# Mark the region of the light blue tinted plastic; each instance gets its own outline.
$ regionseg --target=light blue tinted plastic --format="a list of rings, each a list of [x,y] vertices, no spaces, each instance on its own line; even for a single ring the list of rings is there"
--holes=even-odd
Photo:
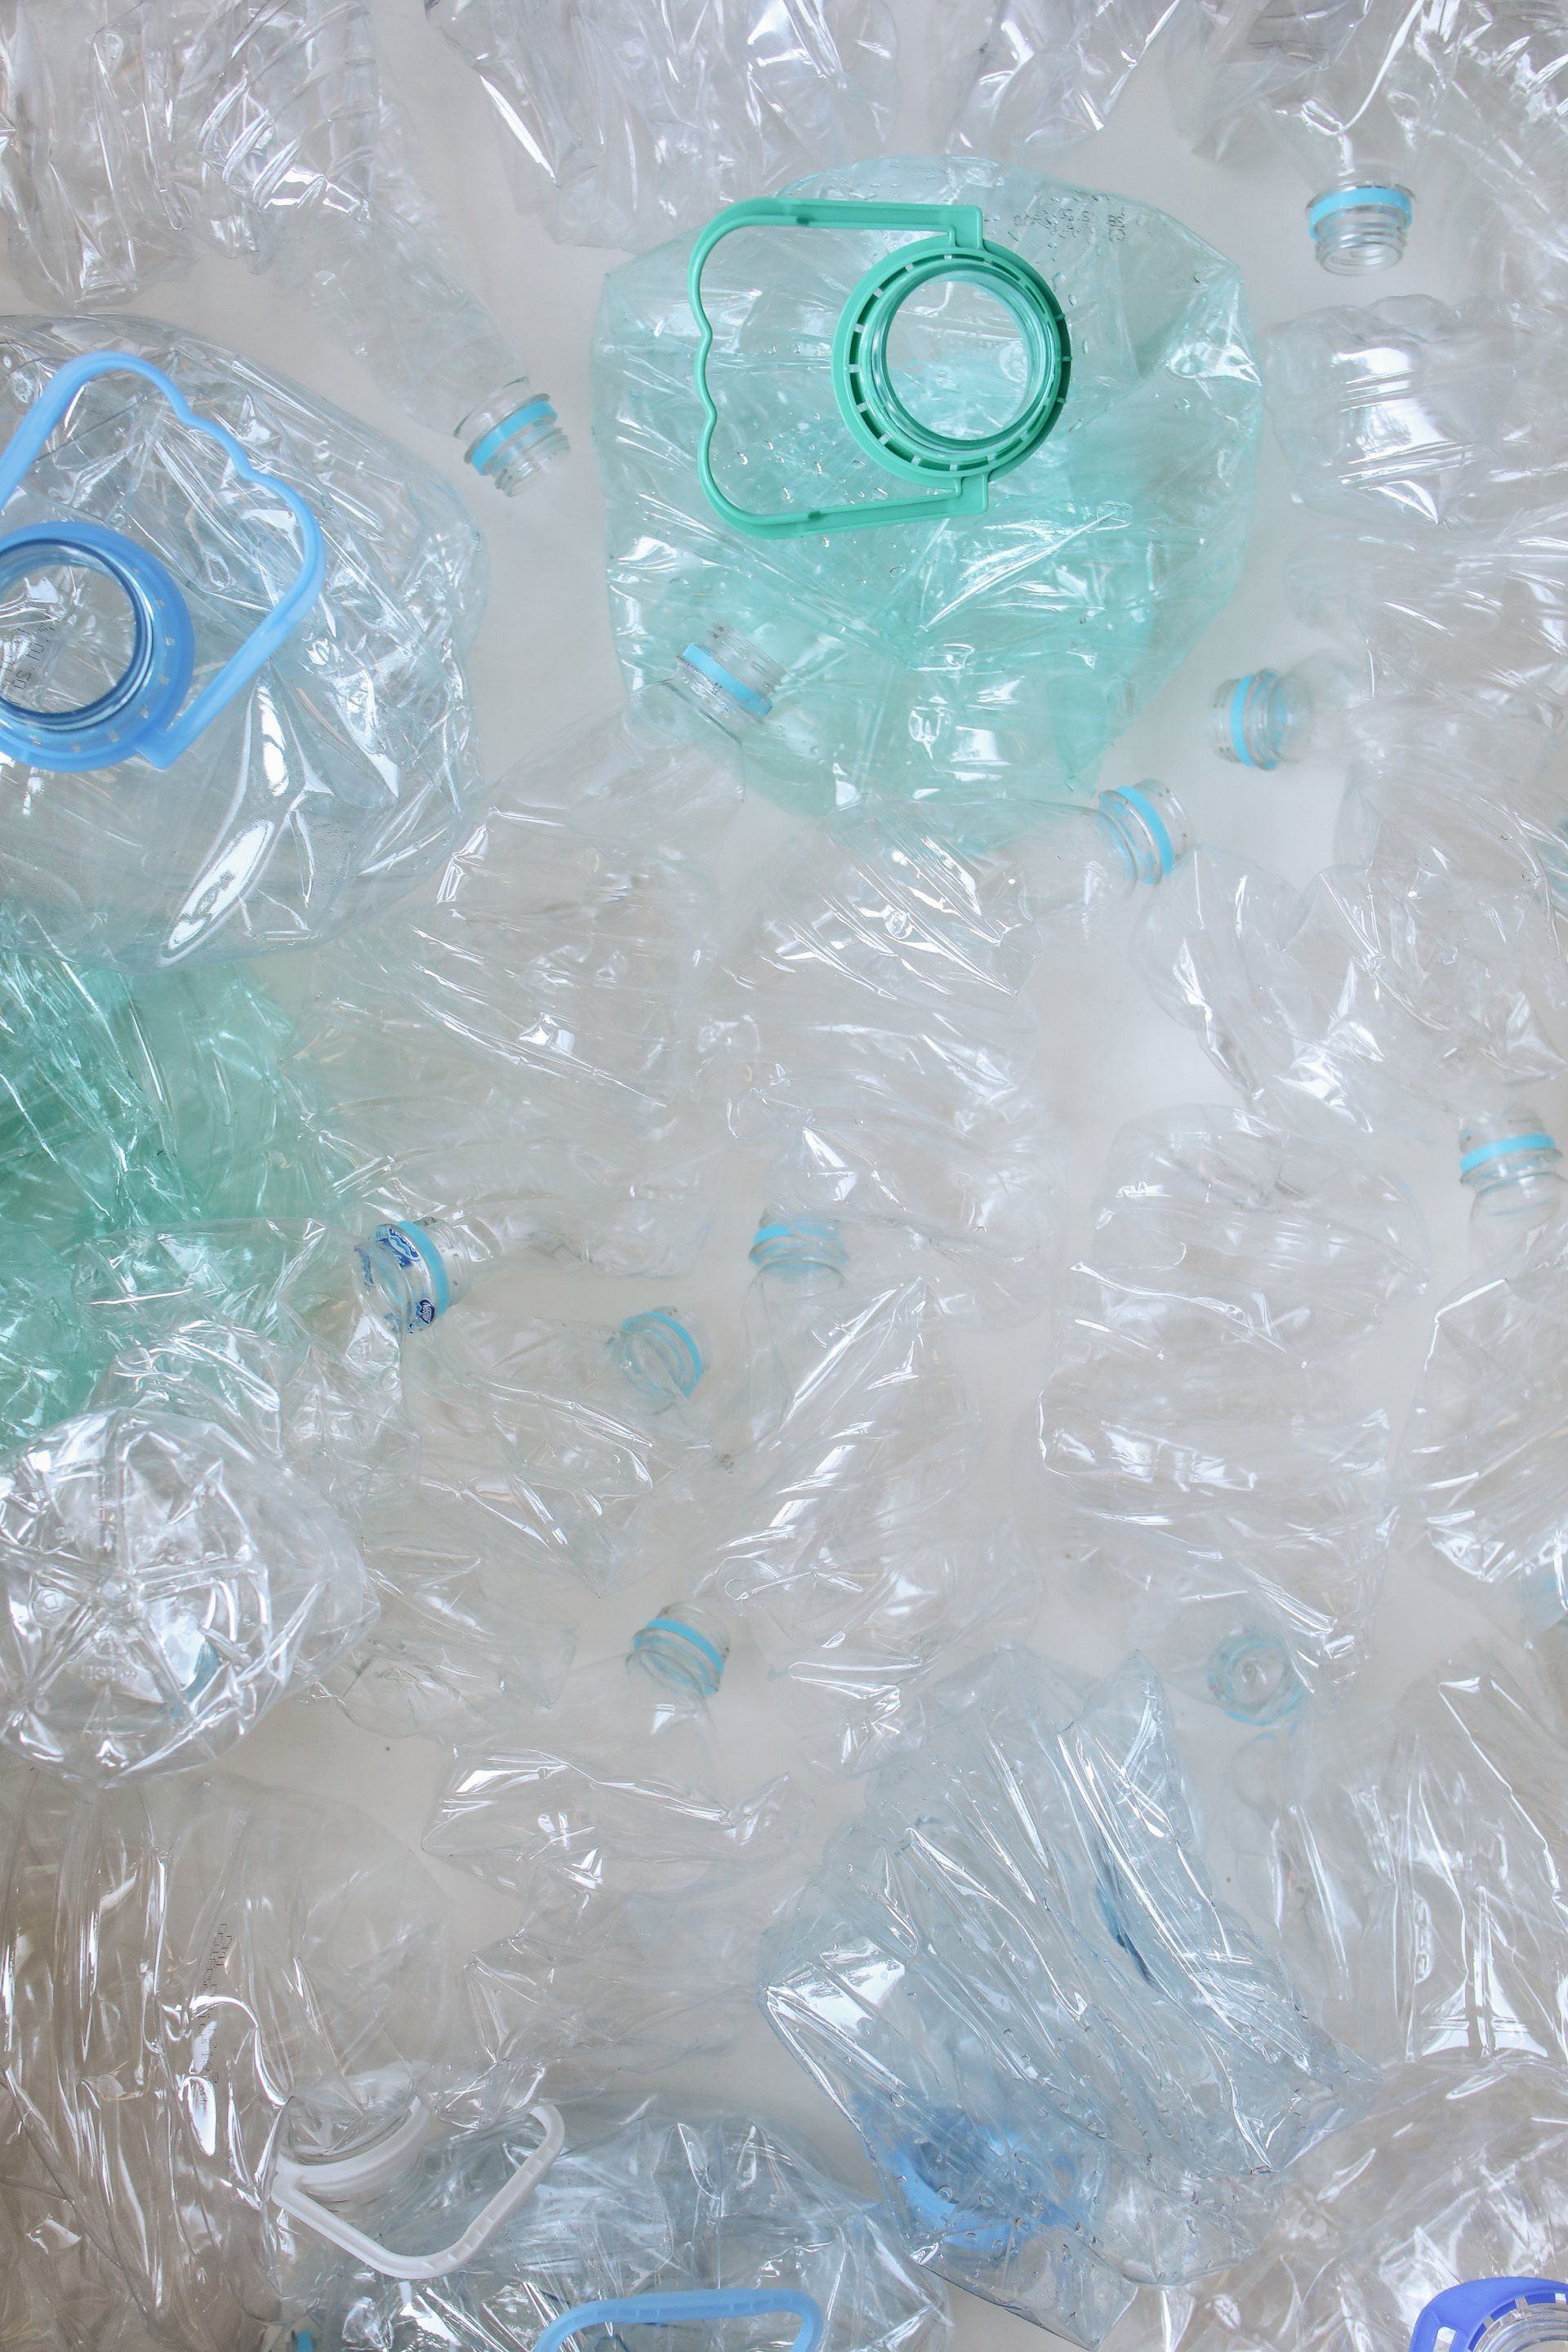
[[[1533,1151],[1556,1151],[1553,1137],[1542,1131],[1532,1131],[1517,1135],[1479,1147],[1463,1155],[1460,1163],[1461,1177],[1479,1167],[1501,1158]]]
[[[790,2352],[816,2352],[825,2330],[822,2308],[811,2296],[787,2290],[710,2290],[651,2293],[582,2304],[558,2316],[538,2338],[534,2352],[556,2352],[584,2328],[629,2325],[710,2325],[717,2328],[727,2319],[788,2313],[801,2321]]]
[[[300,565],[293,584],[180,715],[169,715],[167,692],[148,713],[145,726],[127,726],[87,743],[58,740],[62,731],[59,713],[43,726],[22,727],[14,712],[0,709],[0,748],[38,767],[79,771],[138,755],[158,769],[168,769],[271,656],[320,594],[326,566],[319,523],[301,497],[275,477],[258,470],[225,427],[195,415],[176,385],[163,370],[130,352],[114,351],[82,355],[64,363],[16,428],[0,458],[0,511],[11,499],[85,384],[108,373],[131,373],[156,385],[183,423],[219,445],[240,480],[273,494],[292,516],[300,546]],[[39,551],[52,543],[64,562],[76,545],[112,565],[126,559],[106,543],[117,536],[66,520],[58,526],[30,526],[26,541]],[[162,565],[143,550],[141,561],[162,579],[155,583],[185,612],[179,590]],[[151,624],[155,629],[168,609],[151,598]],[[79,734],[91,735],[91,713],[84,711]],[[14,541],[0,538],[0,564]],[[187,684],[191,668],[187,644],[183,677]]]

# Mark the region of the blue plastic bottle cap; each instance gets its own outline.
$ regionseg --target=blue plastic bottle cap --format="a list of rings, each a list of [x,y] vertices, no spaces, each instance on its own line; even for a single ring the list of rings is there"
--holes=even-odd
[[[1539,2277],[1498,2277],[1463,2282],[1444,2291],[1426,2305],[1415,2321],[1410,2341],[1410,2352],[1473,2352],[1491,2328],[1514,2317],[1525,2323],[1524,2338],[1538,2343],[1568,2340],[1568,2283]],[[1527,2325],[1532,2317],[1540,2323],[1534,2329]],[[1560,2315],[1561,2326],[1551,2324]]]

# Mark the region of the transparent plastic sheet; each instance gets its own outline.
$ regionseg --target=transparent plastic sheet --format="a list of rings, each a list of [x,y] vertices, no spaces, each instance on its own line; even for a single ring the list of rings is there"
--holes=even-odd
[[[1510,0],[1471,0],[1455,17],[1452,72],[1442,123],[1445,144],[1462,172],[1468,215],[1475,223],[1474,258],[1488,282],[1535,300],[1560,304],[1568,289],[1568,243],[1557,194],[1568,160],[1568,142],[1560,103],[1560,83],[1568,46],[1561,18],[1553,9],[1510,5]],[[1490,200],[1491,218],[1476,200],[1483,195]]]
[[[1568,1405],[1563,1342],[1568,1327],[1568,1231],[1561,1220],[1521,1235],[1519,1247],[1479,1270],[1440,1306],[1395,1465],[1402,1486],[1402,1528],[1425,1558],[1500,1602],[1516,1633],[1536,1636],[1558,1627],[1568,1612],[1568,1511],[1561,1479],[1563,1433]]]
[[[1109,744],[1169,676],[1234,586],[1249,518],[1261,404],[1245,309],[1234,270],[1163,214],[973,159],[902,160],[818,174],[787,192],[795,198],[980,205],[988,235],[1043,274],[1070,322],[1071,383],[1058,423],[1031,457],[992,481],[989,513],[764,540],[730,529],[709,504],[691,457],[702,422],[685,250],[668,249],[612,273],[599,310],[594,361],[595,430],[605,488],[610,597],[619,654],[632,683],[659,675],[679,647],[721,621],[758,646],[780,676],[772,712],[745,747],[747,780],[789,805],[823,814],[865,798],[929,802],[933,823],[950,829],[982,797],[1017,832],[1044,806],[1088,787]],[[846,432],[831,386],[830,343],[839,310],[867,270],[900,245],[900,231],[757,230],[727,236],[706,268],[703,297],[715,331],[709,377],[721,414],[713,465],[758,512],[885,499],[897,486]],[[905,390],[942,430],[966,434],[1022,403],[1026,369],[1016,322],[949,288],[902,314],[911,338]]]
[[[484,1539],[502,1552],[515,1572],[564,1577],[602,1595],[650,1574],[658,1561],[661,1507],[674,1481],[698,1475],[710,1450],[700,1347],[666,1308],[658,1328],[677,1353],[668,1363],[629,1353],[627,1326],[545,1320],[474,1301],[411,1344],[404,1358],[410,1408],[420,1430],[426,1483],[489,1522]]]
[[[1244,1749],[1234,1765],[1226,1825],[1243,1901],[1282,1947],[1310,2010],[1334,2032],[1374,2063],[1432,2059],[1475,2066],[1508,2052],[1562,2063],[1568,2042],[1563,1999],[1563,1961],[1568,1921],[1559,1801],[1565,1753],[1539,1696],[1520,1688],[1500,1664],[1484,1655],[1452,1664],[1411,1685],[1393,1708],[1365,1706]]]
[[[114,1782],[214,1762],[288,1692],[308,1685],[359,1639],[374,1618],[374,1601],[353,1534],[311,1486],[226,1428],[140,1404],[85,1414],[47,1430],[0,1466],[0,1740],[29,1762],[75,1780]]]
[[[482,79],[501,126],[503,151],[516,200],[562,241],[638,251],[700,224],[725,203],[765,193],[805,167],[847,160],[883,144],[897,102],[894,12],[885,0],[669,0],[651,12],[632,0],[426,0],[429,18]]]
[[[1189,1108],[1131,1123],[1114,1143],[1089,1255],[1071,1270],[1047,1384],[1025,1436],[1024,1457],[1073,1569],[1075,1598],[1121,1639],[1131,1633],[1168,1671],[1240,1720],[1269,1723],[1342,1686],[1363,1663],[1394,1509],[1387,1415],[1357,1390],[1355,1362],[1391,1310],[1423,1286],[1428,1251],[1420,1216],[1403,1188],[1336,1148],[1292,1136],[1242,1110]]]
[[[342,2263],[310,2293],[309,2271],[301,2273],[292,2300],[308,2312],[320,2352],[392,2352],[409,2339],[484,2348],[533,2342],[565,2308],[601,2298],[713,2287],[805,2293],[823,2309],[827,2341],[844,2352],[939,2352],[950,2331],[945,2299],[898,2251],[881,2217],[832,2179],[809,2146],[771,2125],[742,2116],[645,2104],[637,2107],[571,2106],[564,2111],[566,2147],[544,2179],[468,2267],[429,2283],[400,2284]],[[519,2146],[538,2135],[532,2127],[484,2133],[436,2152],[422,2178],[379,2200],[369,2217],[383,2242],[448,2242],[515,2163]],[[763,2352],[788,2352],[801,2321],[786,2311],[726,2320],[722,2333]],[[711,2340],[714,2324],[693,2321],[663,2331],[673,2345]]]
[[[446,2051],[455,2015],[441,1903],[416,1863],[363,1815],[304,1803],[224,1777],[86,1796],[37,1777],[4,1790],[6,1862],[0,1949],[9,1994],[1,2021],[5,2083],[31,2151],[88,2237],[165,2352],[205,2352],[281,2315],[265,2252],[264,2193],[281,2112],[289,2096],[309,2091],[350,2139],[374,2128],[385,2099],[395,2114]]]
[[[1365,2118],[1308,2155],[1289,2177],[1269,2241],[1251,2261],[1215,2278],[1193,2294],[1167,2295],[1163,2315],[1139,2308],[1113,2340],[1113,2352],[1131,2352],[1158,2325],[1167,2352],[1268,2352],[1286,2342],[1306,2352],[1341,2352],[1345,2344],[1399,2346],[1430,2297],[1471,2277],[1555,2275],[1568,2231],[1568,2106],[1561,2067],[1500,2057],[1471,2072],[1442,2065],[1401,2067],[1388,2077],[1377,2106]]]
[[[1336,274],[1357,275],[1394,264],[1403,253],[1414,201],[1419,212],[1443,160],[1439,126],[1451,66],[1451,16],[1405,0],[1200,0],[1179,13],[1168,56],[1172,98],[1178,122],[1199,154],[1238,161],[1273,143],[1294,162],[1311,204],[1308,221],[1321,262]],[[1352,195],[1384,198],[1392,194],[1404,205],[1350,203]]]
[[[1016,1649],[1001,1653],[932,1694],[923,1744],[891,1759],[870,1783],[864,1815],[839,1836],[786,1924],[763,1940],[758,1993],[774,2030],[859,2130],[910,2252],[951,2280],[1087,2346],[1099,2342],[1143,2282],[1177,2284],[1252,2252],[1266,2232],[1279,2173],[1368,2104],[1373,2074],[1306,2018],[1284,1967],[1210,1891],[1159,1686],[1139,1660],[1094,1690]]]
[[[165,2347],[148,2331],[134,2304],[128,2304],[124,2284],[84,2234],[70,2202],[61,2196],[27,2143],[17,2117],[11,2116],[0,2158],[0,2335],[10,2352],[165,2352]]]
[[[1127,80],[1175,10],[1176,0],[961,0],[931,10],[933,87],[940,93],[937,144],[946,151],[975,151],[1010,163],[1046,161],[1102,129]]]
[[[114,0],[18,0],[0,58],[0,111],[6,127],[0,186],[14,265],[40,307],[84,307],[132,299],[144,285],[187,271],[203,250],[216,248],[278,274],[338,326],[388,394],[419,422],[454,433],[467,414],[520,379],[520,364],[493,317],[452,271],[433,211],[407,164],[405,133],[381,82],[369,0],[166,0],[132,11]]]
[[[1059,1174],[1051,1120],[1033,1071],[1039,1030],[1020,993],[1044,954],[1103,934],[1141,883],[1161,878],[1158,856],[1100,810],[1057,811],[1026,843],[988,856],[980,809],[963,828],[976,845],[962,849],[909,818],[864,813],[838,819],[764,881],[726,958],[733,1120],[743,1134],[759,1130],[774,1152],[767,1196],[786,1216],[834,1219],[860,1266],[925,1276],[947,1313],[1016,1320],[1037,1309],[1048,1281]],[[1175,804],[1151,787],[1168,850],[1185,845]]]
[[[65,361],[79,353],[126,349],[168,372],[197,415],[219,423],[258,465],[299,492],[321,524],[327,562],[321,593],[256,677],[163,772],[135,759],[70,774],[18,763],[0,834],[10,918],[21,940],[90,961],[148,969],[301,944],[387,905],[447,855],[478,778],[462,656],[483,597],[479,541],[453,493],[378,436],[205,339],[153,321],[5,321],[3,424],[15,424]],[[198,688],[292,583],[300,557],[280,507],[241,487],[216,444],[183,425],[157,386],[110,373],[86,386],[6,513],[11,523],[69,517],[121,530],[163,562],[191,611]],[[61,599],[42,572],[18,582],[0,599],[5,694],[37,706],[78,703],[118,677],[121,666],[89,593]],[[71,569],[63,577],[91,586],[95,574]]]
[[[1273,331],[1266,343],[1266,378],[1270,418],[1303,501],[1343,520],[1408,530],[1418,540],[1426,527],[1495,523],[1535,509],[1560,507],[1568,486],[1568,436],[1552,395],[1568,359],[1568,327],[1550,311],[1477,299],[1448,306],[1427,296],[1398,295],[1373,304],[1317,310]]]
[[[720,925],[710,867],[741,796],[725,739],[659,687],[623,711],[569,731],[503,779],[436,885],[385,921],[279,973],[275,983],[298,1017],[302,1072],[331,1103],[322,1125],[345,1170],[344,1196],[425,1223],[437,1218],[474,1263],[522,1248],[590,1262],[608,1273],[673,1273],[689,1264],[706,1229],[725,1118],[721,1100],[708,1101],[708,1023]]]
[[[1499,805],[1444,799],[1439,805],[1389,805],[1362,866],[1327,867],[1297,897],[1286,884],[1221,851],[1199,850],[1150,907],[1133,941],[1132,956],[1161,1007],[1197,1033],[1215,1064],[1258,1105],[1289,1128],[1368,1134],[1384,1126],[1445,1139],[1479,1100],[1556,1079],[1568,1065],[1568,983],[1550,880],[1524,828]]]
[[[687,1557],[706,1562],[696,1595],[718,1601],[744,1628],[770,1672],[768,1700],[816,1765],[836,1772],[866,1770],[900,1737],[914,1696],[930,1677],[999,1638],[1026,1632],[1040,1600],[1037,1561],[1016,1528],[983,1500],[984,1450],[981,1418],[942,1340],[930,1296],[920,1283],[881,1289],[785,1265],[759,1274],[747,1301],[742,1386],[718,1424],[718,1461],[691,1492],[693,1532]]]

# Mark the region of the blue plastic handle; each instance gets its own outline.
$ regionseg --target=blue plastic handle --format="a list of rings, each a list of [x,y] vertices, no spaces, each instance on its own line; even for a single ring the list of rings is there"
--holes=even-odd
[[[83,386],[108,373],[131,373],[155,385],[184,425],[219,446],[241,480],[275,495],[293,518],[300,546],[300,564],[294,583],[184,709],[166,719],[155,719],[143,730],[119,730],[112,757],[139,756],[159,770],[168,769],[276,652],[320,593],[325,574],[325,555],[319,522],[302,498],[277,477],[257,469],[233,435],[215,421],[198,416],[173,381],[159,367],[133,354],[117,350],[79,356],[60,367],[16,427],[0,457],[0,514],[14,497]],[[89,544],[110,554],[121,536],[64,518],[58,534],[63,554],[69,551],[72,529],[82,530]],[[184,600],[156,558],[140,550],[143,566],[154,570],[184,612]],[[30,526],[28,537],[37,541],[46,527]],[[88,761],[73,760],[60,764],[88,765]]]
[[[1489,2324],[1520,2305],[1544,2305],[1568,2301],[1568,2284],[1554,2279],[1510,2276],[1467,2281],[1444,2291],[1426,2305],[1415,2321],[1411,2338],[1410,2352],[1433,2352],[1440,2334],[1451,2336],[1452,2352],[1468,2352]]]
[[[537,2339],[534,2352],[558,2352],[574,2336],[590,2326],[647,2324],[717,2323],[730,2318],[785,2313],[801,2322],[790,2352],[816,2352],[824,2336],[825,2319],[821,2306],[812,2296],[796,2291],[709,2289],[649,2293],[584,2303],[558,2315]]]

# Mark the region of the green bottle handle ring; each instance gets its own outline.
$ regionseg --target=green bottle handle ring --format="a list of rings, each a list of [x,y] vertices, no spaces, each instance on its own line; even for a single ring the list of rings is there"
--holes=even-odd
[[[840,200],[800,201],[780,198],[737,203],[714,217],[694,246],[689,270],[689,299],[700,333],[694,376],[705,415],[697,458],[700,482],[710,505],[729,524],[753,536],[780,537],[984,513],[993,478],[1024,462],[1053,429],[1068,394],[1071,351],[1063,311],[1048,284],[1020,255],[985,239],[981,207]],[[838,320],[832,352],[833,388],[844,423],[860,447],[880,466],[924,491],[921,497],[765,514],[739,507],[716,483],[710,455],[720,414],[707,378],[714,331],[702,299],[702,274],[709,257],[724,236],[754,226],[926,231],[923,241],[897,247],[871,268],[849,295]],[[937,433],[912,415],[893,389],[886,347],[894,319],[907,299],[933,279],[963,279],[979,286],[1007,308],[1026,341],[1029,364],[1028,393],[1016,416],[997,430],[962,438]]]

